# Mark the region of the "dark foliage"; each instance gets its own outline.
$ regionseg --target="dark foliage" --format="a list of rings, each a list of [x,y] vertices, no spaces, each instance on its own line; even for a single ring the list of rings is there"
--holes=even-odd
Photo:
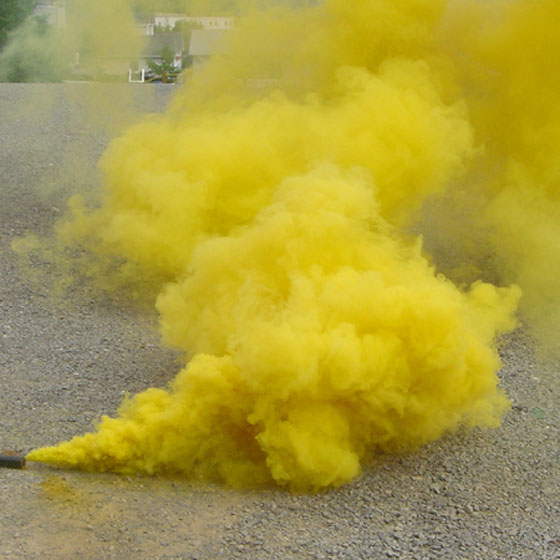
[[[20,25],[32,12],[36,4],[36,0],[0,0],[0,50],[4,47],[8,41],[8,37],[9,33]]]

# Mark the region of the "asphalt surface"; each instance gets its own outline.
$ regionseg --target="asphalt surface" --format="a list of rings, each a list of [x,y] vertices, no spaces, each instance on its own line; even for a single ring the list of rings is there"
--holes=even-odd
[[[339,489],[315,495],[292,495],[281,489],[238,491],[179,479],[136,477],[61,471],[34,464],[23,471],[0,469],[0,559],[200,559],[223,558],[266,559],[375,558],[420,559],[560,559],[560,393],[558,364],[537,362],[528,336],[520,330],[501,342],[504,365],[499,377],[514,405],[499,429],[454,433],[412,455],[383,457],[365,469],[361,478]],[[134,393],[150,386],[164,386],[180,368],[175,354],[159,345],[155,314],[114,304],[84,290],[68,290],[63,298],[52,296],[52,286],[62,273],[56,267],[42,266],[40,276],[29,272],[11,249],[11,242],[31,232],[47,240],[70,192],[93,190],[98,179],[95,164],[111,136],[137,113],[162,110],[175,88],[166,85],[0,84],[0,451],[24,452],[87,432],[101,414],[114,414],[125,392]],[[94,111],[83,111],[94,100]]]

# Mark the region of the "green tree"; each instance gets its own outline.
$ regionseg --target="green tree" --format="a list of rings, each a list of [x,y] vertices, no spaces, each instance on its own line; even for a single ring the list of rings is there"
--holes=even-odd
[[[156,75],[156,77],[161,78],[162,82],[166,83],[173,80],[176,76],[177,72],[173,64],[174,58],[174,53],[169,45],[164,45],[159,54],[161,59],[159,63],[152,60],[147,61],[148,66]]]
[[[8,36],[10,32],[18,27],[32,12],[36,4],[36,0],[0,0],[0,50],[4,47],[8,41]]]
[[[60,81],[64,78],[65,67],[63,53],[56,31],[43,20],[36,18],[30,18],[10,34],[10,41],[0,53],[0,82],[55,82]]]

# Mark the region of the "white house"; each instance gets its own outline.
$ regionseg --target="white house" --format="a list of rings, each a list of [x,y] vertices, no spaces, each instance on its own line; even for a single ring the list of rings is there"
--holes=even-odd
[[[193,62],[193,66],[195,70],[202,64],[206,62],[210,57],[219,54],[227,54],[225,41],[228,31],[215,29],[211,30],[206,30],[202,29],[198,30],[194,29],[191,34],[189,49],[189,54],[192,58]]]
[[[146,34],[151,36],[154,32],[154,27],[157,26],[173,28],[177,22],[186,22],[200,26],[203,30],[226,30],[233,29],[234,25],[234,18],[222,16],[188,16],[183,13],[158,13],[154,13],[153,24],[150,26],[146,26]]]
[[[283,65],[283,50],[278,48],[277,52],[269,53],[265,55],[248,50],[244,52],[236,52],[236,56],[244,58],[246,62],[243,66],[241,72],[237,74],[237,78],[249,89],[256,90],[270,89],[280,85],[282,80],[286,78]],[[212,56],[228,56],[228,51],[230,46],[228,42],[230,31],[226,30],[212,30],[196,29],[191,32],[189,54],[192,58],[193,70],[198,71]]]
[[[177,32],[166,32],[164,33],[158,33],[153,36],[147,37],[142,54],[142,59],[131,65],[129,72],[129,82],[144,82],[148,75],[150,70],[148,60],[160,65],[163,60],[163,53],[166,48],[173,58],[171,64],[176,72],[182,71],[182,56],[184,47],[182,34]]]
[[[228,30],[233,29],[234,25],[234,18],[230,17],[214,17],[210,16],[200,17],[193,17],[187,16],[184,21],[201,26],[202,29],[207,30]]]

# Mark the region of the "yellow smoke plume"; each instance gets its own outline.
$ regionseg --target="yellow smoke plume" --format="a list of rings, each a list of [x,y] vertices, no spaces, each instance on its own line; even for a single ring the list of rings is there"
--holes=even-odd
[[[555,2],[453,2],[421,0],[331,1],[295,12],[282,8],[247,18],[228,42],[228,57],[218,57],[185,83],[166,113],[132,127],[111,144],[100,162],[106,178],[103,206],[91,211],[75,198],[72,202],[73,217],[58,227],[63,240],[88,246],[95,255],[125,258],[140,285],[147,278],[155,284],[163,341],[187,354],[189,360],[168,389],[150,389],[123,402],[117,418],[103,417],[95,432],[30,453],[28,459],[90,470],[181,474],[239,485],[274,482],[296,490],[313,490],[346,482],[359,474],[361,464],[378,453],[413,449],[461,426],[497,426],[509,402],[498,386],[496,336],[515,327],[514,313],[522,291],[516,286],[498,287],[482,280],[491,274],[503,286],[518,282],[526,293],[527,317],[542,317],[543,298],[559,298],[545,253],[558,254],[558,183],[553,151],[558,144],[558,104],[553,95],[555,77],[546,81],[547,62],[535,40],[552,41]],[[473,206],[452,226],[429,234],[444,246],[449,231],[456,251],[454,277],[462,281],[460,269],[476,271],[471,286],[457,285],[441,274],[411,232],[415,220],[441,199]],[[495,267],[490,271],[469,267],[477,249],[471,229],[479,236]],[[251,85],[266,67],[274,69],[261,91]],[[556,299],[548,318],[560,309]]]
[[[560,4],[550,1],[506,4],[500,25],[484,34],[476,46],[483,62],[502,78],[491,81],[486,90],[497,103],[493,112],[485,107],[479,111],[486,124],[480,137],[488,147],[488,159],[502,162],[502,166],[490,182],[490,202],[485,217],[495,228],[495,244],[498,248],[505,281],[515,281],[523,287],[525,295],[522,308],[525,318],[533,327],[544,353],[558,355],[557,333],[560,322],[560,167],[557,154],[560,146],[560,107],[557,94],[560,88],[560,44],[554,27],[560,16]]]

